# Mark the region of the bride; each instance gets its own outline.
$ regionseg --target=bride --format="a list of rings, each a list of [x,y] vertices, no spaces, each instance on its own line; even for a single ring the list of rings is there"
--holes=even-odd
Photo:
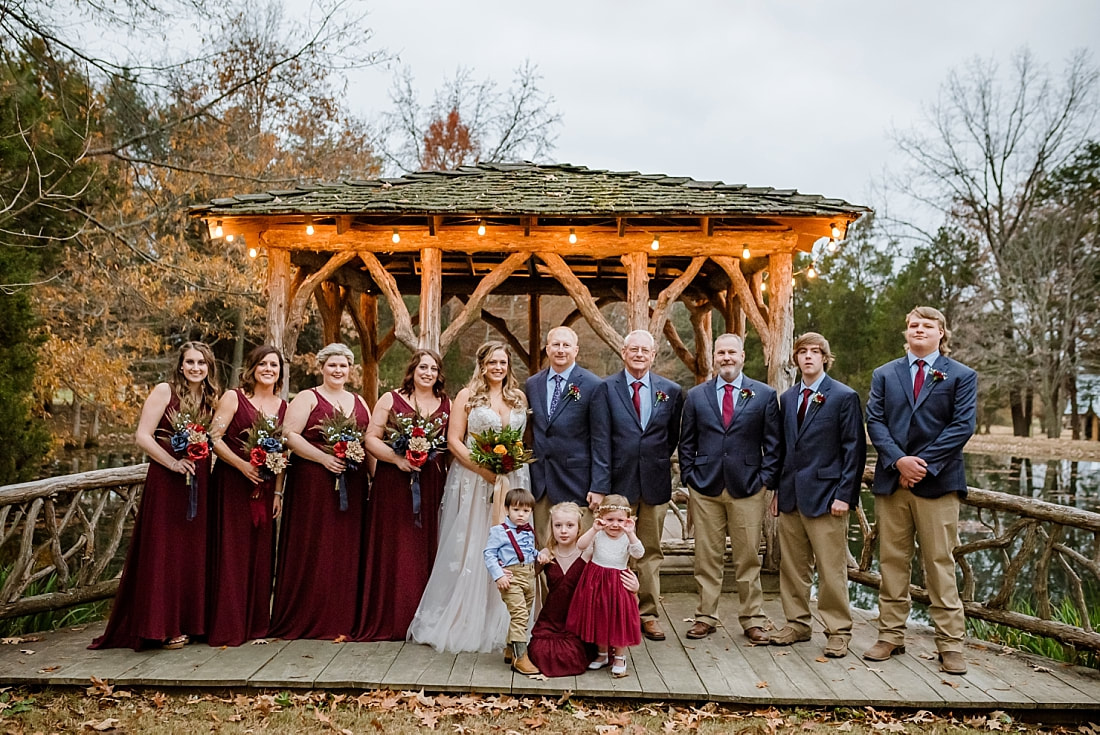
[[[439,545],[432,572],[408,633],[409,640],[430,645],[438,651],[459,652],[467,651],[490,652],[504,647],[509,621],[508,612],[484,564],[483,551],[489,533],[491,509],[491,492],[497,475],[471,462],[469,449],[470,435],[507,426],[525,430],[527,401],[511,369],[509,350],[504,343],[490,340],[476,351],[477,366],[467,386],[459,392],[453,403],[448,432],[448,447],[456,460],[447,476],[441,508]],[[522,466],[507,475],[511,487],[531,488],[528,467]]]

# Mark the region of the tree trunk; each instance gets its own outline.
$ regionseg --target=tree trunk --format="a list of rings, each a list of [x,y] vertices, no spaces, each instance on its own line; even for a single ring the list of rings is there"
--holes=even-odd
[[[1009,399],[1013,429],[1013,435],[1019,437],[1029,437],[1032,419],[1032,402],[1031,398],[1032,392],[1030,388],[1025,391],[1018,387],[1014,387],[1009,390]]]
[[[83,432],[82,421],[82,414],[83,402],[79,395],[74,392],[73,405],[72,431],[74,446],[78,447],[82,447],[82,436]]]
[[[234,316],[235,320],[235,340],[226,383],[229,389],[235,388],[239,386],[241,372],[243,367],[245,346],[245,331],[244,316],[241,309],[237,309]]]

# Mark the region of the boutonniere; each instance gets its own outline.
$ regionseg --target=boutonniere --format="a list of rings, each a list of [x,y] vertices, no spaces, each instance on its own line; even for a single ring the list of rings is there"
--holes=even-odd
[[[811,398],[812,402],[817,405],[823,405],[826,400],[826,396],[822,393],[816,391]]]
[[[754,397],[755,393],[752,389],[748,388],[742,388],[739,393],[740,398],[742,401],[750,399]]]
[[[947,376],[945,372],[935,369],[931,370],[931,377],[934,382],[940,382],[946,380]]]
[[[658,390],[655,394],[656,403],[661,403],[665,402],[670,398],[666,392]]]
[[[581,398],[581,394],[577,385],[571,384],[565,393],[565,397],[571,399],[578,402]]]

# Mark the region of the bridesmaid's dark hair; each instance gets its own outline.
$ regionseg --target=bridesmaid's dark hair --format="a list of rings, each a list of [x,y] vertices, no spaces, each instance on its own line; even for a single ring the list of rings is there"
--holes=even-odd
[[[415,371],[421,360],[425,355],[435,361],[438,371],[436,380],[432,388],[433,394],[440,399],[445,393],[445,379],[442,372],[442,359],[436,351],[426,348],[421,348],[414,351],[408,364],[405,373],[400,389],[401,393],[411,396],[416,388],[414,379]]]
[[[276,347],[269,345],[262,345],[253,349],[248,358],[245,367],[242,371],[240,382],[240,388],[250,395],[254,395],[256,381],[255,374],[258,364],[268,355],[273,354],[277,356],[279,361],[279,374],[273,390],[277,395],[281,390],[284,382],[286,369],[284,358]]]
[[[181,407],[191,402],[189,384],[182,372],[185,355],[189,351],[194,350],[202,354],[207,364],[208,372],[202,383],[202,405],[191,407],[196,409],[208,411],[212,410],[216,403],[220,393],[217,371],[217,365],[210,347],[202,341],[187,341],[179,349],[175,368],[167,381],[175,394],[181,400]]]

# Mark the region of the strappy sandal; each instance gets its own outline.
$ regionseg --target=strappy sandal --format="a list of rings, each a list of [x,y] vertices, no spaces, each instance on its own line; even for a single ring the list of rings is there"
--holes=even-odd
[[[162,645],[163,648],[169,650],[176,650],[181,649],[190,642],[189,636],[182,634],[170,639]]]
[[[626,657],[621,655],[615,655],[613,658],[613,663],[611,667],[611,674],[616,677],[622,677],[626,676]]]
[[[599,654],[597,658],[588,664],[588,670],[597,670],[608,666],[609,662],[608,654],[606,652]]]

